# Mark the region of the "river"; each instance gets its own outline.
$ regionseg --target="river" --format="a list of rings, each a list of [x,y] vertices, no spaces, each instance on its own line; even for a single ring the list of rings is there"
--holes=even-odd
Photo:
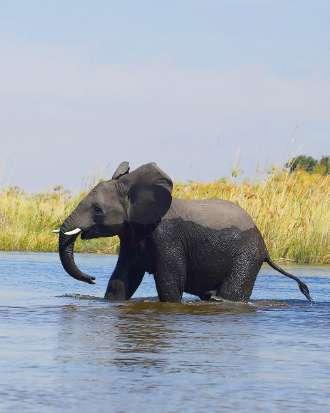
[[[109,277],[118,257],[76,253],[77,262],[82,269],[97,277],[97,284],[93,286],[81,283],[66,275],[60,264],[57,254],[19,253],[0,253],[0,412],[120,412],[266,412],[330,412],[330,266],[285,266],[308,284],[315,304],[310,305],[299,291],[295,282],[277,273],[265,265],[259,274],[250,304],[206,303],[186,294],[183,304],[169,304],[157,302],[153,276],[147,275],[131,301],[111,304],[102,299]]]

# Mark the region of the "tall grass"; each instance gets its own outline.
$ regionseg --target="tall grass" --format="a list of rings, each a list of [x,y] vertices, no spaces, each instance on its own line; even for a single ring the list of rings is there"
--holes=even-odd
[[[52,229],[58,228],[65,217],[69,215],[83,196],[86,195],[82,192],[74,197],[60,187],[51,192],[32,195],[24,192],[16,188],[10,188],[0,193],[0,250],[15,251],[40,251],[44,252],[57,251],[58,247],[58,235],[51,233]],[[81,252],[93,252],[112,253],[117,252],[119,241],[115,238],[96,239],[82,242],[79,238],[75,246],[75,250]]]
[[[330,263],[330,176],[325,176],[298,171],[292,174],[284,172],[276,172],[263,182],[259,183],[244,182],[238,185],[227,181],[221,181],[208,184],[196,183],[188,185],[177,185],[175,189],[175,196],[180,198],[197,199],[203,198],[214,199],[226,199],[236,203],[249,212],[254,219],[264,238],[268,249],[273,258],[282,259],[299,263]]]
[[[271,175],[264,182],[246,182],[238,183],[228,180],[222,180],[209,183],[200,183],[176,184],[174,188],[174,197],[189,199],[226,199],[237,203],[252,215],[263,235],[272,258],[289,260],[299,263],[330,263],[330,177],[298,171],[292,174],[278,172]],[[49,193],[31,195],[14,188],[10,188],[0,192],[0,250],[57,251],[57,236],[51,233],[73,209],[85,193],[73,196],[59,188]],[[116,238],[85,241],[77,240],[75,251],[111,253],[117,252],[118,242]]]

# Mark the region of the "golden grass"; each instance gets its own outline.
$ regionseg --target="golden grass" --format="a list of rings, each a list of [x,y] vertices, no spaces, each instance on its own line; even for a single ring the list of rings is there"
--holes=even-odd
[[[264,237],[272,258],[289,260],[299,263],[330,263],[330,177],[298,171],[292,174],[278,172],[271,175],[263,182],[250,182],[236,183],[229,180],[222,180],[210,183],[200,183],[176,184],[174,188],[174,197],[189,199],[226,199],[237,203],[252,215]],[[36,251],[57,251],[57,236],[51,233],[52,229],[57,227],[71,211],[84,194],[82,193],[73,197],[59,188],[53,192],[33,195],[14,189],[3,190],[0,194],[0,249],[5,250]],[[76,251],[85,252],[116,253],[118,246],[118,240],[114,238],[86,241],[77,240]]]

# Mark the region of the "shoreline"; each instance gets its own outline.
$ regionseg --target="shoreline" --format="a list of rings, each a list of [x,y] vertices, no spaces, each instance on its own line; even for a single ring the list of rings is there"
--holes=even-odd
[[[272,258],[275,262],[283,265],[306,266],[330,266],[330,262],[304,262],[302,261],[298,262],[291,259],[283,258]],[[0,254],[10,253],[17,254],[58,254],[58,251],[52,250],[12,250],[6,250],[0,249]],[[92,251],[83,251],[75,250],[75,254],[88,255],[111,256],[117,257],[118,253],[114,252]],[[269,266],[266,261],[262,264],[265,264]]]

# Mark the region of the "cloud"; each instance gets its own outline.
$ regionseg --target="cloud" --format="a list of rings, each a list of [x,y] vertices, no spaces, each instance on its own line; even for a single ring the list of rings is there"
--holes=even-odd
[[[308,138],[326,142],[324,135],[329,132],[329,114],[330,76],[316,69],[307,75],[297,77],[280,75],[261,65],[241,65],[234,71],[188,68],[168,61],[155,59],[138,64],[119,65],[94,62],[80,50],[51,47],[46,48],[1,44],[0,49],[2,63],[0,83],[0,141],[4,147],[3,156],[17,161],[16,169],[11,173],[13,181],[26,183],[41,172],[37,167],[30,168],[30,178],[21,175],[27,168],[27,156],[46,171],[43,177],[38,176],[39,185],[63,180],[71,186],[78,186],[82,175],[100,166],[121,161],[126,155],[139,162],[156,158],[162,162],[180,178],[212,179],[228,172],[239,147],[248,170],[261,159],[277,161],[288,156],[287,145],[298,124],[302,145],[309,150]],[[64,169],[70,167],[70,157],[78,155],[80,161],[70,178],[52,164],[54,154],[61,154]],[[314,137],[307,137],[314,127]],[[275,141],[285,146],[280,149]]]
[[[122,65],[94,63],[85,59],[81,50],[77,56],[72,49],[55,48],[39,49],[32,47],[10,47],[2,45],[0,51],[2,59],[0,84],[2,95],[8,96],[58,98],[75,100],[85,98],[100,102],[109,101],[148,104],[157,102],[163,104],[197,106],[212,105],[227,112],[239,112],[258,113],[268,111],[277,111],[295,113],[299,115],[322,119],[327,118],[329,114],[327,104],[330,88],[330,75],[315,71],[307,75],[298,77],[279,75],[260,65],[250,66],[242,65],[235,70],[200,70],[178,66],[170,62],[154,60],[139,64]]]

